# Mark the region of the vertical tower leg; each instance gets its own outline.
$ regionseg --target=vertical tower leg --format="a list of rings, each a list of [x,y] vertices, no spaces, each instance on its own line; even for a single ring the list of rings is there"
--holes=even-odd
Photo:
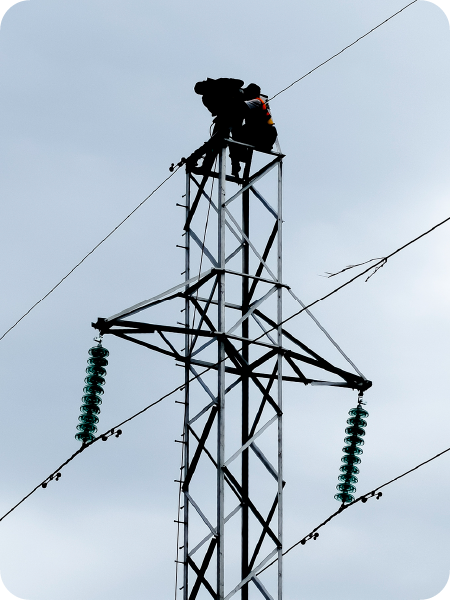
[[[249,510],[248,506],[249,486],[249,450],[245,449],[242,454],[241,464],[242,474],[242,501],[241,562],[241,577],[243,581],[248,576],[249,554]],[[242,423],[241,442],[243,447],[247,442],[249,435],[249,375],[242,375]],[[242,228],[245,235],[250,238],[249,223],[249,189],[242,194]],[[248,277],[242,277],[242,315],[246,314],[249,308],[249,281]],[[242,274],[249,274],[249,245],[245,242],[242,251]],[[249,343],[242,342],[242,357],[247,365],[249,362]],[[247,340],[249,336],[249,322],[247,318],[242,324],[242,337]],[[245,185],[248,180],[251,162],[251,153],[249,159],[245,166],[243,178]],[[248,600],[248,583],[242,587],[241,594],[242,600]]]
[[[184,448],[184,465],[182,480],[186,479],[189,462],[189,432],[188,428],[189,416],[189,406],[190,392],[189,381],[190,377],[189,354],[189,348],[190,342],[188,334],[185,334],[184,339],[185,347],[184,351],[186,359],[185,366],[185,393],[184,434],[183,438]],[[188,600],[188,575],[189,531],[189,501],[183,493],[184,509],[183,515],[184,541],[183,555],[184,559],[183,572],[183,600]],[[185,235],[185,281],[190,280],[190,235]],[[187,171],[186,176],[186,219],[188,218],[190,207],[190,175]],[[185,324],[187,330],[190,324],[190,303],[187,297],[185,303]]]
[[[223,466],[225,462],[225,340],[224,336],[225,332],[225,211],[224,204],[226,199],[225,194],[226,170],[226,146],[224,145],[219,154],[219,178],[218,201],[218,258],[220,273],[218,279],[218,329],[219,333],[218,348],[218,402],[219,408],[218,412],[217,461],[217,523],[218,541],[217,564],[217,600],[224,600],[224,595],[225,540],[224,531],[225,518],[224,509],[225,484]]]
[[[278,538],[281,545],[283,542],[283,466],[282,423],[282,355],[279,351],[278,356],[278,406],[280,410],[278,418]],[[277,278],[280,285],[282,282],[282,162],[278,163],[278,219]],[[282,348],[282,289],[279,285],[277,293],[277,322],[278,326],[277,335],[278,348]],[[282,600],[282,575],[283,571],[282,556],[282,545],[278,551],[278,600]]]

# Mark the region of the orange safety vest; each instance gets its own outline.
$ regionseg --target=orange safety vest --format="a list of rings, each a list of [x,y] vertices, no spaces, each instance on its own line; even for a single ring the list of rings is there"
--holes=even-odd
[[[270,125],[274,125],[271,114],[262,98],[259,97],[255,99],[259,100],[262,104],[262,110],[265,111],[265,115],[267,118],[267,123]]]

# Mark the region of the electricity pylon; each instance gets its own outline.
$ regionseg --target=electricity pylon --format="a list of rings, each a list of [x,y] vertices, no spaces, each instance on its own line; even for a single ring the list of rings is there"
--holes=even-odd
[[[186,220],[184,229],[185,281],[149,300],[141,302],[106,319],[99,319],[94,326],[103,334],[112,334],[173,358],[184,367],[185,376],[184,461],[180,483],[184,497],[183,530],[183,599],[209,598],[228,600],[239,592],[242,600],[261,596],[267,600],[282,600],[283,500],[283,408],[282,399],[283,381],[345,387],[363,391],[372,385],[366,378],[335,367],[282,327],[283,294],[292,293],[282,279],[282,174],[284,155],[280,152],[260,152],[250,146],[223,137],[197,150],[186,162]],[[130,320],[133,316],[165,303],[179,308],[181,301],[185,324],[164,324]],[[236,143],[248,156],[242,177],[227,175],[226,149]],[[334,374],[339,381],[323,381],[304,374],[307,369]],[[273,559],[278,559],[276,573],[269,570],[259,577],[259,572]],[[251,175],[252,155],[265,164]],[[157,342],[143,341],[141,334],[158,334]],[[196,159],[206,154],[202,168],[196,166]],[[177,350],[180,334],[184,342],[184,350]]]

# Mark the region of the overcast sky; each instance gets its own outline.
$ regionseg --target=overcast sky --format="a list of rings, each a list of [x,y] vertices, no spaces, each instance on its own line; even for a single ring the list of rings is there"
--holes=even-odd
[[[210,117],[192,86],[205,77],[238,77],[272,95],[404,6],[406,0],[249,0],[172,2],[136,0],[32,0],[16,4],[6,13],[0,28],[0,187],[1,191],[0,334],[4,332],[169,174],[168,167],[209,138]],[[346,279],[324,279],[323,273],[387,254],[450,215],[450,26],[444,13],[431,2],[418,2],[342,55],[271,102],[285,159],[284,200],[284,279],[305,302],[313,301]],[[40,491],[0,524],[0,572],[9,591],[26,600],[147,600],[173,598],[178,468],[182,410],[173,397],[124,427],[122,438],[95,445],[65,469],[61,480]],[[181,282],[184,258],[181,250],[182,214],[176,206],[185,190],[182,172],[176,175],[62,285],[0,342],[2,394],[0,409],[0,513],[5,512],[78,448],[75,435],[87,355],[94,333],[89,324]],[[450,446],[450,397],[448,378],[450,327],[450,225],[446,225],[394,258],[366,284],[362,279],[316,307],[314,313],[374,385],[366,396],[369,418],[358,492],[362,494]],[[324,528],[319,539],[291,552],[285,559],[285,600],[424,600],[434,596],[446,585],[450,567],[450,455],[387,488],[381,500],[356,505]],[[348,410],[357,402],[354,391],[290,386],[285,389],[285,544],[293,544],[339,507],[334,497]],[[104,341],[111,354],[100,427],[104,431],[181,383],[182,374],[170,360],[115,338]],[[319,331],[308,330],[303,317],[291,323],[291,330],[301,338],[305,329],[315,348],[332,361],[339,359]]]

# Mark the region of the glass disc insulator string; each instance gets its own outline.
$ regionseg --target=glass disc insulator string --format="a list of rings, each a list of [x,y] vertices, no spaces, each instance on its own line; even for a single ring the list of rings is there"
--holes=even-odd
[[[345,439],[346,446],[342,449],[346,456],[342,457],[341,462],[344,463],[340,468],[341,475],[337,478],[340,482],[336,487],[339,493],[335,495],[335,499],[345,504],[351,502],[355,499],[352,494],[357,491],[355,485],[358,481],[356,475],[360,473],[357,465],[361,463],[360,455],[364,452],[361,447],[364,445],[365,428],[367,424],[366,418],[370,415],[359,403],[357,407],[350,410],[349,413],[350,417],[347,421],[348,426],[345,431],[348,435]]]
[[[75,438],[85,444],[95,439],[95,433],[98,431],[96,426],[99,421],[100,407],[102,403],[101,397],[104,392],[103,387],[105,383],[106,367],[108,363],[107,357],[110,352],[99,343],[96,347],[92,347],[89,351],[88,365],[86,369],[85,387],[83,389],[84,394],[82,398],[81,414],[79,417],[79,423],[77,427],[78,432],[75,436]]]

